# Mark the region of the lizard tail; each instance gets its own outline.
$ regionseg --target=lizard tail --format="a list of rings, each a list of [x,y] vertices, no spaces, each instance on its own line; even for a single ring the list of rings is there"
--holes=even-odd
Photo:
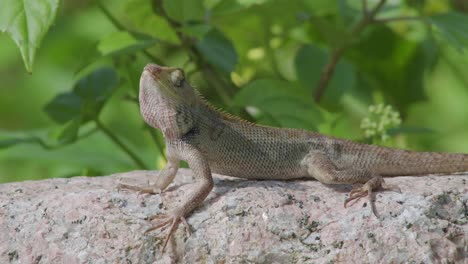
[[[402,150],[398,150],[380,147],[376,147],[375,151],[371,151],[375,156],[370,158],[371,162],[370,166],[378,173],[383,176],[412,175],[440,174],[439,173],[449,174],[461,172],[468,172],[468,154],[456,153],[428,152],[421,152]]]

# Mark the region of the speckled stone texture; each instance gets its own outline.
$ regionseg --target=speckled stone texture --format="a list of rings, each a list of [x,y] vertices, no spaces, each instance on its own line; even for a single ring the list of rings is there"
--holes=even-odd
[[[329,187],[312,180],[284,181],[249,181],[215,175],[215,188],[201,207],[187,219],[192,231],[191,236],[187,237],[183,224],[179,227],[165,254],[161,253],[162,236],[155,232],[143,234],[150,224],[144,217],[161,212],[177,205],[191,188],[190,170],[180,169],[175,181],[163,195],[144,195],[126,191],[119,191],[115,188],[119,181],[132,184],[145,184],[158,176],[156,171],[138,171],[102,177],[81,177],[12,183],[0,185],[0,263],[193,263],[466,263],[468,256],[468,175],[386,178],[387,183],[398,185],[402,192],[379,192],[376,196],[376,206],[381,220],[372,215],[366,199],[362,199],[348,208],[343,208],[343,203],[351,186]]]

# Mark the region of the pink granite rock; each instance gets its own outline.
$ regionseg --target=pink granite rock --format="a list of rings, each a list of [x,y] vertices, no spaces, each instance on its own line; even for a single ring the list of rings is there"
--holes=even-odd
[[[379,192],[376,196],[376,206],[381,219],[372,215],[366,199],[362,199],[347,208],[343,208],[343,203],[351,186],[330,187],[311,180],[289,181],[249,181],[220,176],[215,176],[215,188],[201,207],[187,219],[193,233],[188,238],[181,224],[166,254],[160,253],[163,236],[155,232],[143,234],[150,224],[144,217],[165,211],[177,205],[191,188],[190,171],[182,169],[167,192],[163,193],[164,207],[160,195],[143,195],[132,192],[115,190],[119,181],[141,185],[154,180],[156,173],[138,171],[102,177],[81,177],[12,183],[0,185],[0,263],[169,263],[176,261],[183,263],[433,263],[462,263],[468,259],[468,175],[445,176],[399,177],[386,179],[387,183],[398,185],[402,192]]]

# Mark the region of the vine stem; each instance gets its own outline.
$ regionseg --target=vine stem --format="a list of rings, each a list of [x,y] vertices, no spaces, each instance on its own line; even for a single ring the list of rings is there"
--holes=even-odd
[[[125,145],[113,132],[102,124],[100,120],[96,119],[95,122],[98,128],[107,136],[117,145],[129,156],[140,169],[148,170],[149,169],[140,158]]]

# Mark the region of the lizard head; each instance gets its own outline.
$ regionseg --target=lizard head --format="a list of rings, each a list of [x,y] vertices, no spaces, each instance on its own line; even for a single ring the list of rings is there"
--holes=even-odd
[[[196,108],[200,101],[197,93],[189,83],[185,80],[184,71],[178,68],[159,66],[155,64],[147,64],[144,69],[140,79],[140,90],[139,94],[140,110],[143,117],[147,123],[154,127],[160,128],[164,134],[164,130],[185,130],[185,126],[189,126],[189,124],[178,124],[187,118],[182,117],[189,114],[192,110]]]
[[[147,64],[144,69],[140,81],[140,97],[142,92],[152,91],[151,96],[165,97],[163,99],[170,101],[175,101],[178,103],[184,103],[193,104],[195,100],[195,93],[192,87],[186,82],[183,70],[179,68],[159,66],[155,64]],[[140,98],[141,100],[146,98]]]

